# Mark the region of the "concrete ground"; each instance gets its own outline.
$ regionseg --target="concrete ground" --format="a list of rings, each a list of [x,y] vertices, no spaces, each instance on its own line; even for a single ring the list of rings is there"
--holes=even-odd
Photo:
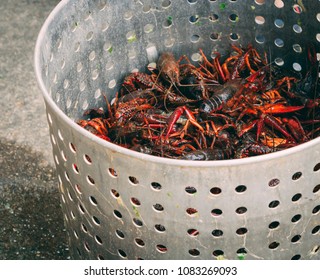
[[[55,172],[43,99],[34,74],[33,61],[35,42],[41,27],[51,10],[58,4],[59,0],[0,0],[0,106],[1,110],[0,133],[0,259],[69,259],[69,253],[58,193],[57,180]]]

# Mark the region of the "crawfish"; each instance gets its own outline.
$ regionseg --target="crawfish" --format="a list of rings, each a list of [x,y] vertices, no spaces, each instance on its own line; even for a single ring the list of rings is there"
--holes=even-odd
[[[245,157],[261,155],[281,150],[280,148],[272,147],[270,147],[266,145],[255,142],[252,135],[250,134],[246,134],[248,135],[245,135],[244,139],[241,145],[239,145],[235,152],[235,158],[245,158]]]
[[[108,135],[107,122],[105,119],[101,118],[94,118],[90,120],[80,120],[76,123],[88,131],[97,136],[107,141],[110,141],[110,138],[106,135]]]
[[[210,115],[210,114],[220,110],[224,107],[231,98],[235,96],[237,92],[241,90],[240,80],[234,80],[236,81],[232,81],[228,82],[221,87],[217,90],[214,93],[209,99],[203,101],[200,105],[199,110],[200,112],[205,114],[206,115]]]
[[[160,73],[160,74],[164,79],[168,79],[171,83],[175,85],[179,85],[180,81],[180,74],[179,63],[175,58],[173,54],[169,52],[165,52],[159,57],[158,62],[158,66]]]

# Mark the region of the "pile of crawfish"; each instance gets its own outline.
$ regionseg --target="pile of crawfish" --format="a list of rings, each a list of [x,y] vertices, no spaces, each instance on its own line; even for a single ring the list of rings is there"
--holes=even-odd
[[[263,57],[250,45],[245,48],[233,46],[228,57],[223,59],[218,52],[210,60],[200,48],[199,53],[201,57],[197,66],[191,63],[187,57],[183,56],[176,60],[172,53],[162,53],[154,68],[148,67],[148,72],[134,72],[125,77],[115,98],[109,103],[106,98],[106,109],[89,109],[84,114],[84,119],[77,121],[79,125],[105,140],[135,151],[162,157],[190,160],[220,160],[260,155],[282,150],[303,143],[319,136],[320,132],[320,100],[319,63],[309,48],[309,71],[304,75],[286,72],[275,65],[268,63],[265,53]]]

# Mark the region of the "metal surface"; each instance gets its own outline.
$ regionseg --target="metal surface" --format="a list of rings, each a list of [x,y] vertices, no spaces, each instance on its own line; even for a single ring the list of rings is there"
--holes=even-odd
[[[255,47],[268,53],[269,60],[291,70],[305,71],[306,50],[309,42],[315,44],[319,53],[319,1],[306,1],[297,8],[296,1],[286,1],[282,8],[281,1],[216,1],[149,1],[100,1],[62,1],[50,15],[40,32],[36,47],[35,58],[36,74],[45,99],[54,156],[58,173],[62,204],[73,257],[83,259],[238,259],[310,259],[319,258],[320,210],[320,138],[296,147],[268,155],[245,159],[213,162],[192,162],[160,158],[130,151],[97,138],[74,123],[87,108],[105,106],[103,93],[111,100],[119,88],[121,80],[128,72],[145,69],[147,64],[155,61],[162,51],[172,51],[175,55],[188,54],[193,61],[197,62],[199,47],[209,54],[231,48],[229,44],[246,45],[251,42]]]

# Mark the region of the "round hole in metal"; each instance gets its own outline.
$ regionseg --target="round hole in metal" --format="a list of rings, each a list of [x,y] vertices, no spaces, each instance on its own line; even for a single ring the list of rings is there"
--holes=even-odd
[[[171,5],[171,1],[169,0],[164,0],[162,3],[162,7],[165,8],[165,9],[170,7]]]
[[[121,249],[118,249],[118,253],[120,257],[125,258],[127,258],[127,255],[125,251]]]
[[[189,236],[195,237],[199,235],[199,231],[196,229],[188,229],[187,232]]]
[[[151,184],[151,188],[156,191],[160,191],[162,188],[161,184],[157,182],[152,182]]]
[[[302,257],[301,256],[300,254],[298,254],[294,255],[291,259],[292,260],[298,260]]]
[[[116,210],[114,210],[113,213],[116,218],[121,219],[122,219],[122,215],[120,211]]]
[[[278,221],[274,221],[270,223],[268,227],[270,228],[268,229],[275,229],[279,227],[280,223]]]
[[[168,251],[167,247],[161,244],[157,244],[159,245],[156,245],[156,248],[158,252],[162,253],[166,253]]]
[[[318,193],[320,189],[320,184],[319,184],[313,188],[313,193]]]
[[[295,71],[300,72],[302,70],[302,66],[298,63],[297,62],[293,63],[292,67]]]
[[[231,33],[230,35],[230,39],[231,41],[235,41],[239,40],[240,37],[239,34],[235,33]]]
[[[91,185],[95,185],[95,182],[93,178],[89,175],[87,177],[87,182]]]
[[[280,181],[278,178],[273,178],[275,179],[271,179],[268,184],[270,188],[271,187],[274,187],[278,185],[279,185]]]
[[[119,192],[114,189],[110,189],[112,190],[110,191],[112,196],[115,198],[119,198],[120,196],[120,194],[118,193]]]
[[[297,180],[301,178],[302,174],[303,173],[299,171],[299,172],[294,173],[292,177],[292,180]]]
[[[161,233],[166,231],[166,229],[163,225],[159,224],[156,224],[154,227],[157,232],[161,232]]]
[[[215,237],[219,237],[223,236],[223,231],[218,229],[216,229],[212,231],[212,235]]]
[[[197,23],[199,20],[199,16],[197,15],[193,15],[189,17],[189,22],[193,24]]]
[[[278,8],[283,8],[284,6],[284,2],[281,0],[275,0],[274,3],[274,5]]]
[[[292,223],[295,223],[299,221],[302,217],[302,215],[301,214],[297,214],[293,216],[291,220]]]
[[[200,38],[201,37],[197,34],[195,34],[191,36],[190,40],[192,43],[196,43],[199,42]]]
[[[242,207],[237,208],[236,211],[237,214],[243,214],[247,212],[247,208],[242,206]]]
[[[302,7],[300,5],[296,4],[294,4],[293,7],[293,11],[298,14],[301,14],[303,11]]]
[[[103,256],[100,254],[98,254],[97,259],[100,260],[105,260],[104,256]]]
[[[314,235],[320,232],[320,225],[318,225],[312,229],[311,233]]]
[[[172,16],[169,16],[165,18],[163,24],[162,23],[163,28],[170,28],[173,24],[173,20]]]
[[[209,21],[214,22],[218,21],[219,17],[217,14],[212,14],[210,15],[209,16]]]
[[[73,202],[73,198],[69,190],[67,189],[68,196],[71,202],[72,200]]]
[[[191,256],[196,257],[200,255],[200,251],[197,249],[191,249],[188,251]]]
[[[215,217],[222,215],[223,211],[220,209],[213,209],[211,212],[212,216],[216,216]]]
[[[61,150],[61,156],[64,161],[67,161],[67,158],[63,150]]]
[[[95,241],[100,245],[104,244],[103,243],[102,239],[97,235],[95,237]]]
[[[197,209],[191,207],[186,209],[186,213],[191,217],[192,217],[196,216],[198,212]]]
[[[245,235],[248,231],[248,229],[244,227],[237,229],[236,232],[238,235]]]
[[[301,238],[301,235],[296,235],[292,237],[291,242],[294,243],[298,242]]]
[[[275,19],[274,23],[277,28],[283,28],[284,26],[284,21],[281,19]]]
[[[297,34],[302,33],[302,31],[303,31],[301,26],[297,24],[294,24],[293,27],[294,32],[299,33]]]
[[[86,225],[82,223],[81,226],[82,231],[86,233],[88,232],[88,230],[86,226],[84,226]]]
[[[86,38],[87,41],[91,41],[93,39],[94,33],[91,31],[87,33]]]
[[[185,189],[186,193],[193,195],[194,194],[198,191],[197,190],[196,188],[191,186],[187,186]]]
[[[124,239],[125,235],[124,234],[121,230],[117,229],[115,232],[116,236],[121,239]]]
[[[213,41],[217,41],[219,39],[220,35],[220,34],[216,32],[212,32],[210,35],[210,39]]]
[[[239,259],[244,259],[247,253],[246,249],[244,248],[239,248],[236,253],[237,253]]]
[[[237,193],[242,193],[246,191],[247,189],[248,188],[244,185],[240,185],[236,187],[235,190]]]
[[[320,210],[320,205],[318,205],[315,207],[314,208],[312,211],[313,214],[317,214]]]
[[[229,20],[234,23],[239,21],[239,16],[236,14],[230,14],[229,16]]]
[[[210,193],[215,196],[219,195],[219,193],[220,195],[222,191],[221,188],[215,187],[214,187],[210,189]]]
[[[274,42],[274,43],[277,47],[282,48],[284,45],[284,41],[280,38],[276,38]]]
[[[96,198],[92,196],[89,196],[89,201],[90,201],[92,205],[97,206],[98,203],[97,202]]]
[[[299,200],[302,196],[302,194],[300,193],[295,194],[292,198],[292,201],[295,202]]]
[[[277,200],[273,200],[275,201],[271,201],[268,206],[270,208],[275,208],[279,206],[280,202]]]
[[[72,210],[70,213],[72,219],[75,219],[76,217],[74,213],[73,212]]]
[[[76,164],[73,164],[72,166],[74,173],[79,174],[79,170]]]
[[[135,238],[135,240],[134,240],[136,245],[140,247],[144,247],[145,246],[145,242],[141,239],[139,238]]]
[[[143,222],[140,220],[136,218],[133,218],[133,223],[138,227],[142,227],[143,226]]]
[[[109,175],[114,178],[118,177],[118,175],[116,171],[114,170],[116,169],[110,168],[108,170]]]
[[[77,184],[75,184],[75,190],[76,190],[78,194],[82,194],[81,187]]]
[[[76,153],[76,149],[75,145],[71,142],[69,142],[69,147],[71,151],[71,152]]]
[[[255,18],[255,22],[259,25],[263,25],[265,22],[265,18],[262,16],[256,16]]]
[[[92,165],[92,161],[90,157],[90,155],[89,157],[86,153],[83,157],[84,160],[86,164],[90,165],[91,163]]]
[[[137,178],[133,176],[129,176],[129,182],[134,185],[137,185],[139,182]]]
[[[318,163],[314,166],[313,171],[316,172],[320,170],[320,163]]]
[[[100,218],[98,218],[95,216],[93,216],[92,219],[96,225],[100,225],[101,223],[99,219]]]
[[[139,200],[137,198],[133,197],[130,199],[130,200],[133,205],[137,207],[139,207],[141,204]]]
[[[156,203],[158,204],[154,204],[153,207],[153,209],[158,212],[162,212],[164,209],[164,207],[160,204]]]
[[[275,61],[275,64],[279,66],[283,66],[284,64],[284,60],[282,58],[278,57],[279,58],[275,58],[274,63]]]
[[[79,203],[78,207],[81,213],[84,214],[85,213],[85,209],[82,204]]]
[[[271,243],[270,243],[268,247],[270,248],[268,249],[272,249],[272,250],[277,248],[278,246],[279,248],[280,243],[275,241]]]
[[[302,53],[302,48],[299,44],[295,44],[292,46],[294,51],[297,53]]]
[[[220,250],[214,250],[212,254],[212,255],[216,257],[223,256],[224,255],[224,251]]]
[[[91,250],[88,243],[86,242],[84,242],[84,248],[89,252]]]
[[[147,13],[151,11],[151,5],[147,4],[144,4],[142,10],[144,13]]]
[[[155,27],[153,24],[146,24],[144,27],[144,32],[147,34],[153,32]]]
[[[266,40],[266,38],[261,34],[257,34],[255,38],[256,42],[259,44],[264,44]]]

